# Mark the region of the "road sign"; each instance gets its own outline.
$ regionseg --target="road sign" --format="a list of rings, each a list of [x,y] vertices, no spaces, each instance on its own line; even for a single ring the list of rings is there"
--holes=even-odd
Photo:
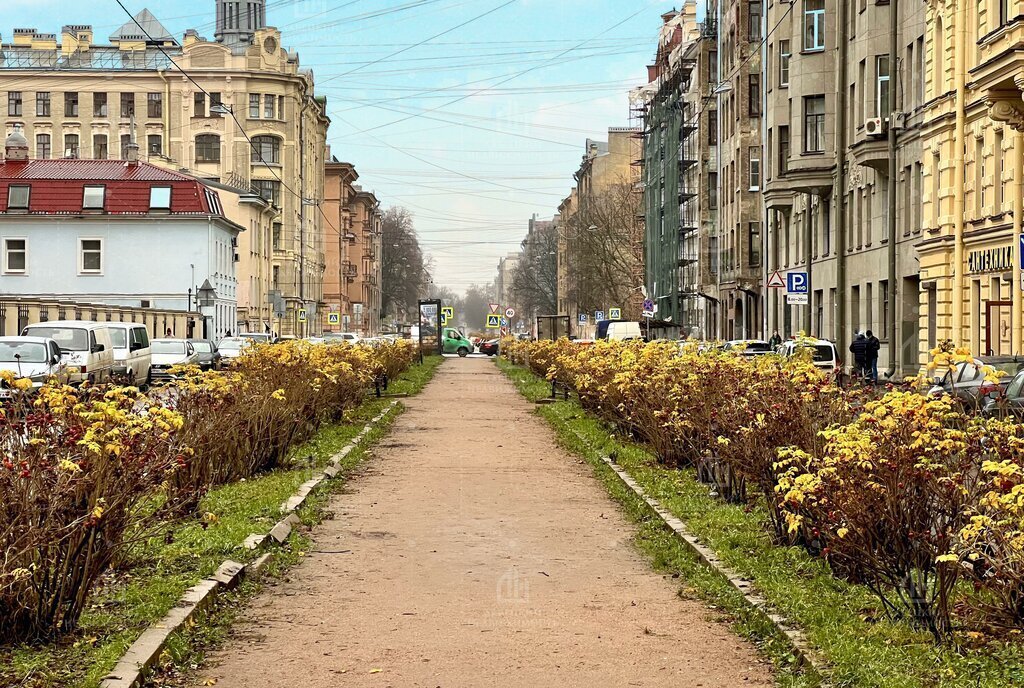
[[[583,325],[587,324],[588,320],[588,315],[585,313],[580,313],[578,317],[579,325]]]
[[[608,316],[610,320],[621,320],[621,308],[614,307],[609,309]]]
[[[340,325],[340,313],[336,312],[329,312],[328,315],[328,325]]]
[[[500,304],[492,303],[490,304],[489,305],[490,313],[493,314],[498,314],[501,308]]]
[[[454,315],[454,311],[453,307],[443,307],[441,310],[442,316],[446,319],[451,319]]]
[[[516,312],[514,308],[510,307],[508,307],[505,311],[505,316],[510,319],[515,317]]]
[[[649,298],[644,300],[643,305],[643,310],[653,312],[655,311],[655,305],[652,299]],[[644,316],[647,317],[652,317],[650,316]]]
[[[642,317],[647,318],[652,318],[655,316],[655,312],[652,310],[648,310],[644,309],[642,313]]]
[[[306,322],[307,318],[307,313],[306,309],[299,309],[298,312],[298,322]]]
[[[596,311],[595,314],[595,321],[602,321],[605,319],[605,315],[604,311]]]
[[[500,315],[496,313],[486,315],[486,329],[499,329],[501,326],[501,320]]]
[[[442,327],[447,325],[448,323],[448,316],[445,314],[443,312],[440,319]]]
[[[509,321],[505,318],[501,318],[501,323],[502,327],[507,327],[509,323]]]
[[[769,288],[786,288],[786,281],[783,277],[779,271],[775,271],[769,278],[766,286]]]
[[[800,294],[787,294],[787,304],[792,305],[807,305],[809,302],[808,294],[804,293]]]
[[[807,294],[809,286],[807,272],[789,272],[787,275],[787,292],[790,294]]]

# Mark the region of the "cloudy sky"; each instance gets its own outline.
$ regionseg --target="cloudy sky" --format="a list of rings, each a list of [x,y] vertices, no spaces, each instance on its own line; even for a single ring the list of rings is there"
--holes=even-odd
[[[660,14],[680,4],[674,0],[267,0],[267,22],[282,30],[284,46],[298,51],[303,66],[314,69],[318,93],[329,98],[331,153],[357,165],[363,186],[374,190],[385,206],[402,205],[414,212],[422,242],[434,261],[435,280],[460,292],[470,284],[492,281],[499,257],[517,248],[532,213],[548,219],[569,190],[587,137],[602,138],[608,127],[629,125],[627,90],[645,80],[645,66],[654,54]],[[115,0],[2,0],[9,26],[0,25],[2,39],[9,40],[15,27],[58,33],[63,24],[92,23],[100,41],[128,19]],[[193,27],[212,40],[215,0],[121,0],[132,13],[148,7],[175,36]]]

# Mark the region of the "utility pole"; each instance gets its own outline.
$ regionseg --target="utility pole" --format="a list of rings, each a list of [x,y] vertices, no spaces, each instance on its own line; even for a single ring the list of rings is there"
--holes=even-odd
[[[304,98],[300,96],[299,119],[299,182],[300,186],[299,201],[300,220],[299,229],[299,273],[298,278],[300,309],[305,309],[304,288],[305,246],[305,156],[304,120],[305,106]],[[299,335],[304,338],[306,331],[306,322],[298,323],[301,331]]]
[[[834,206],[836,210],[836,280],[837,302],[836,322],[834,326],[835,335],[840,348],[844,347],[849,340],[847,324],[846,291],[846,256],[847,250],[846,203],[846,172],[847,122],[847,65],[848,45],[846,28],[847,24],[847,1],[837,3],[838,13],[836,24],[837,65],[836,114],[836,172],[834,188],[836,199]]]
[[[901,338],[896,331],[897,323],[896,312],[897,296],[899,292],[897,281],[897,223],[896,219],[897,201],[897,138],[898,134],[896,126],[897,114],[895,81],[892,76],[896,70],[898,55],[898,33],[899,27],[898,14],[899,0],[890,0],[889,13],[890,30],[889,35],[889,114],[888,137],[888,215],[887,219],[888,237],[888,298],[889,306],[886,325],[889,342],[889,379],[893,377],[902,362],[899,349]]]

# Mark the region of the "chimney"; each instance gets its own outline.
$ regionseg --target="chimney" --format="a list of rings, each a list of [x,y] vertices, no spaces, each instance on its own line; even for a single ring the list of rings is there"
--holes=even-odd
[[[125,146],[125,157],[128,165],[131,166],[137,165],[139,161],[139,145],[133,141]]]
[[[5,155],[8,162],[26,162],[28,159],[29,150],[27,138],[22,134],[20,125],[16,125],[12,133],[7,137],[5,145]]]

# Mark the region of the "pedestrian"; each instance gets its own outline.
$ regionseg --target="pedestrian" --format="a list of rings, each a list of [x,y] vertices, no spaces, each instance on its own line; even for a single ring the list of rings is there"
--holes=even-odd
[[[772,350],[776,349],[781,345],[783,341],[779,332],[776,328],[769,340],[769,344]]]
[[[172,338],[172,330],[169,328],[167,328],[165,333],[165,337],[168,338]]]
[[[226,329],[225,332],[224,336],[225,338],[229,338],[232,336],[231,331],[230,329]]]
[[[878,383],[878,369],[877,371],[878,356],[880,349],[880,340],[874,336],[871,330],[866,331],[867,339],[867,370],[873,383]]]
[[[850,352],[854,355],[854,373],[863,379],[867,376],[867,366],[868,360],[867,356],[868,348],[868,340],[863,333],[858,333],[849,348]]]

